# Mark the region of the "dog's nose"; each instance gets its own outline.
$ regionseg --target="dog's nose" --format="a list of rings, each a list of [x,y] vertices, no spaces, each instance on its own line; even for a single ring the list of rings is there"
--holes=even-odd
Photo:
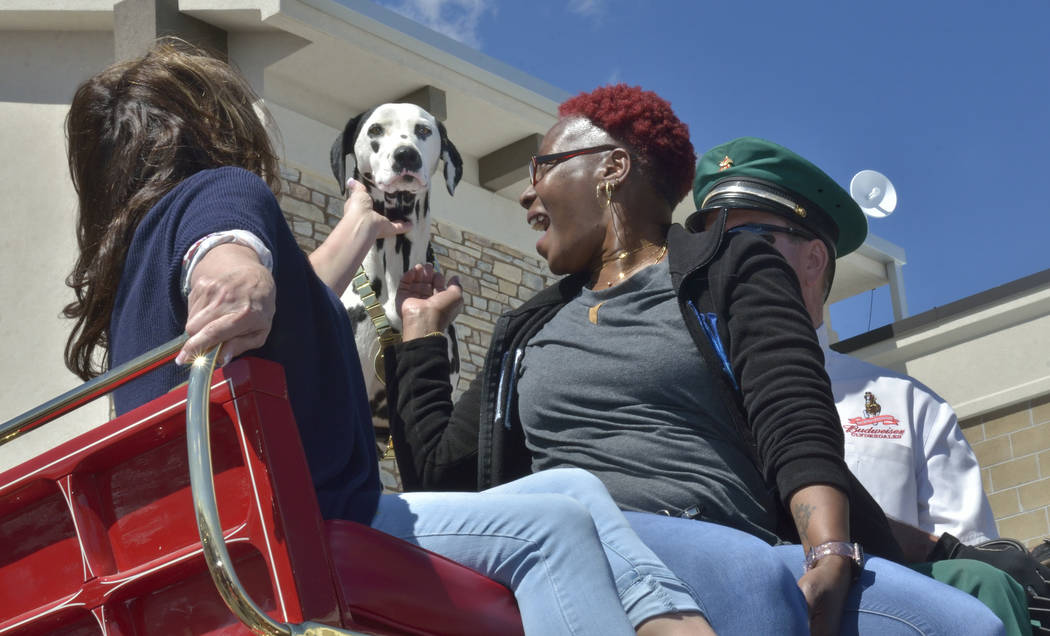
[[[393,157],[394,169],[397,171],[405,170],[412,171],[418,171],[422,166],[422,160],[418,151],[410,146],[402,146],[395,150]]]

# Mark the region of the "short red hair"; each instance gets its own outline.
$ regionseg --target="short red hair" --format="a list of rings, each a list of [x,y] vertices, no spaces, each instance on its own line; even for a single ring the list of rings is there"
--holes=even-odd
[[[677,118],[668,102],[653,92],[622,84],[603,86],[569,99],[559,106],[560,117],[583,117],[612,136],[629,146],[643,173],[649,178],[657,191],[674,207],[690,191],[696,164],[696,155],[689,137],[688,126]]]

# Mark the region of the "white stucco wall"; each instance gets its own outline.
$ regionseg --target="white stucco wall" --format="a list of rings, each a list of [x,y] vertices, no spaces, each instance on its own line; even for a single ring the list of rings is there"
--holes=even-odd
[[[952,404],[961,419],[975,417],[1050,393],[1050,288],[1035,288],[1018,295],[965,311],[902,333],[850,353],[878,365],[907,373],[918,378]]]
[[[64,282],[75,258],[75,199],[66,164],[63,125],[72,92],[79,83],[113,59],[113,42],[111,32],[68,32],[22,31],[0,33],[0,143],[5,161],[0,171],[0,221],[4,225],[0,240],[0,346],[3,357],[0,367],[0,420],[4,421],[78,384],[79,380],[64,368],[62,353],[71,322],[59,317],[62,307],[73,299]],[[62,426],[42,429],[0,449],[0,470],[15,462],[29,444],[51,444]],[[71,426],[80,427],[106,419],[107,407],[103,400],[66,418]]]

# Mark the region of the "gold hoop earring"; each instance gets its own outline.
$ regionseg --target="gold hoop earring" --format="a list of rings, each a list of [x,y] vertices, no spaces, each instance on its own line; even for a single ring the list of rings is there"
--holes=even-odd
[[[613,193],[615,189],[615,184],[611,181],[596,183],[596,197],[601,202],[603,207],[607,207],[611,204]]]

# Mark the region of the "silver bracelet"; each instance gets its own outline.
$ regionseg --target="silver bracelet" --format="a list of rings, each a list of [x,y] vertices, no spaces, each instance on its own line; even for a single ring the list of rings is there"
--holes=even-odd
[[[863,567],[864,555],[860,544],[840,541],[830,541],[811,548],[805,556],[805,568],[807,572],[815,567],[822,558],[833,555],[844,557],[851,561],[855,579]]]

